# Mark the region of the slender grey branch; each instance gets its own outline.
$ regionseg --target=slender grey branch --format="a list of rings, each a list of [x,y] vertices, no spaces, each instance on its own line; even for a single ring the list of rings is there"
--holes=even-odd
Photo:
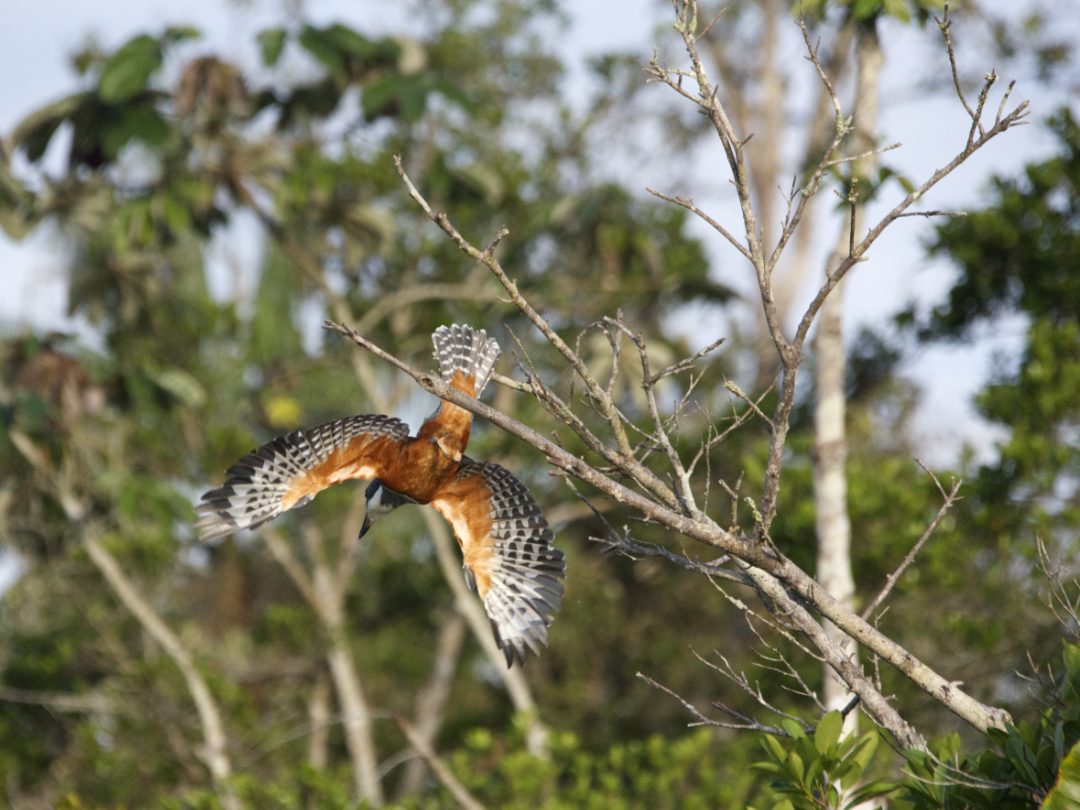
[[[547,322],[528,302],[494,256],[492,250],[505,233],[503,228],[485,251],[480,251],[461,235],[444,212],[434,212],[404,170],[400,156],[394,156],[395,166],[411,197],[466,255],[485,265],[499,281],[509,294],[513,303],[541,332],[552,346],[561,354],[587,386],[590,393],[599,405],[611,428],[619,452],[628,458],[632,456],[630,446],[622,421],[611,400],[604,395],[603,389],[593,376],[580,356],[569,347]]]
[[[695,353],[691,356],[678,361],[662,370],[651,377],[650,383],[655,383],[667,377],[680,373],[689,369],[700,359],[708,355],[725,342],[726,338],[719,338]]]
[[[27,689],[5,686],[0,686],[0,702],[6,702],[42,706],[52,711],[67,713],[112,714],[123,708],[122,704],[118,704],[107,695],[100,692],[70,693]]]
[[[742,573],[723,567],[729,559],[726,555],[715,561],[702,562],[681,554],[677,554],[659,545],[633,540],[627,535],[621,536],[614,535],[607,537],[590,536],[588,539],[633,560],[650,557],[658,557],[685,570],[743,585],[751,584],[749,579]]]
[[[483,810],[483,805],[476,800],[449,768],[435,752],[424,735],[420,734],[405,717],[396,713],[393,717],[395,722],[413,748],[426,763],[440,783],[448,790],[461,807],[471,810]]]
[[[705,715],[687,700],[671,689],[659,683],[650,677],[638,671],[636,677],[652,687],[672,697],[687,709],[699,721],[687,724],[691,727],[698,726],[710,726],[738,730],[749,730],[762,731],[777,736],[789,736],[786,731],[778,727],[762,724],[726,707],[717,707],[734,716],[741,718],[743,722],[731,723],[710,718]]]
[[[857,154],[847,155],[826,161],[824,165],[829,168],[839,165],[863,161],[869,158],[875,157],[886,152],[897,150],[903,145],[899,141],[888,145],[874,148]]]
[[[692,199],[680,196],[668,195],[646,186],[646,191],[660,199],[680,206],[688,210],[703,220],[740,252],[748,261],[753,261],[750,251],[729,231],[721,224],[697,206]]]
[[[943,37],[949,62],[953,86],[957,96],[972,122],[972,132],[978,123],[978,117],[967,101],[962,89],[959,76],[959,71],[956,59],[951,33],[950,3],[946,0],[943,7],[943,17],[939,19],[935,18]],[[969,134],[969,144],[971,139]]]
[[[945,500],[934,517],[894,571],[890,573],[879,591],[862,612],[861,617],[865,620],[869,620],[889,595],[899,580],[914,561],[922,549],[932,536],[939,524],[959,499],[958,494],[962,484],[962,479],[958,479],[953,482],[951,489],[947,494],[942,490]],[[935,476],[935,483],[941,488]]]
[[[964,217],[968,216],[968,211],[957,210],[935,209],[937,210],[917,211],[905,212],[898,215],[898,218],[909,217],[922,217],[927,218],[939,216],[960,217]]]

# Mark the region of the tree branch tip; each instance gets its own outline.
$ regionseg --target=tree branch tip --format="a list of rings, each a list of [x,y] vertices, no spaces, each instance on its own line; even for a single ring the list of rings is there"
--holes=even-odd
[[[482,259],[487,259],[492,257],[495,249],[502,239],[506,237],[510,232],[506,225],[502,225],[496,233],[481,255]]]

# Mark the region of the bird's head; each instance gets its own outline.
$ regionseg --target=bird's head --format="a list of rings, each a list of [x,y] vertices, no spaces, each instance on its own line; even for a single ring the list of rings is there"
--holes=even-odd
[[[415,502],[406,496],[384,487],[379,479],[374,479],[365,490],[366,504],[366,513],[358,536],[363,537],[377,518],[405,504]]]

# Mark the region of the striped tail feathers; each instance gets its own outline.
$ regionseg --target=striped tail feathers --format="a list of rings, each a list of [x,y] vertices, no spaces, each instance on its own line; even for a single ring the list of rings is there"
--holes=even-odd
[[[432,334],[436,357],[442,378],[447,382],[452,382],[455,372],[459,371],[474,378],[474,396],[479,397],[489,380],[501,350],[496,340],[488,337],[485,330],[477,330],[470,326],[454,324],[440,327]]]
[[[343,480],[376,477],[378,472],[377,451],[381,445],[378,438],[400,443],[409,436],[409,426],[397,419],[381,415],[362,415],[350,417],[278,437],[247,454],[228,469],[224,485],[204,494],[195,510],[201,515],[195,526],[202,541],[213,540],[240,529],[254,529],[285,511],[305,505],[322,489]]]

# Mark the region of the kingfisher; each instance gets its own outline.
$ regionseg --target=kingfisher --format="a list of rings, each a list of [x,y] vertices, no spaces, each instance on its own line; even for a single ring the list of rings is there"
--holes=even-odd
[[[196,529],[205,542],[241,529],[254,529],[286,511],[303,506],[324,489],[346,480],[366,480],[366,512],[358,534],[363,537],[379,517],[405,504],[430,504],[452,527],[463,556],[465,582],[479,596],[508,666],[524,663],[526,650],[539,654],[564,593],[565,555],[553,545],[553,533],[528,488],[500,464],[473,460],[465,455],[473,414],[449,401],[442,400],[413,437],[403,420],[380,414],[356,415],[277,437],[244,456],[227,470],[225,484],[202,495]],[[478,398],[488,383],[501,350],[496,340],[468,325],[441,326],[431,335],[441,377],[452,387],[469,396]]]

